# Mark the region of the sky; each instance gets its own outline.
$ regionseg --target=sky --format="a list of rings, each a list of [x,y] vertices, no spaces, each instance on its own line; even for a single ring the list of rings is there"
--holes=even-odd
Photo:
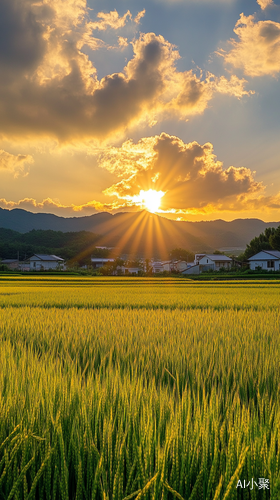
[[[78,217],[106,211],[112,213],[138,211],[145,209],[171,219],[194,221],[223,219],[228,221],[240,218],[258,218],[267,222],[280,220],[280,85],[280,4],[274,0],[122,0],[0,0],[0,207],[7,209],[21,208],[36,213],[51,213],[65,217]]]

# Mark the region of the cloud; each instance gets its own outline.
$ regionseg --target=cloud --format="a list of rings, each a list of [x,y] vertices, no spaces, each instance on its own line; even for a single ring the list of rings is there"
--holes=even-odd
[[[245,195],[239,196],[236,204],[237,208],[249,210],[256,210],[267,211],[272,209],[279,210],[280,206],[280,193],[275,194],[277,195],[267,196],[263,195],[263,194],[253,198],[250,198]],[[234,208],[231,206],[229,206],[228,210],[232,210]]]
[[[23,9],[21,1],[1,0],[0,13],[0,56],[1,78],[5,80],[5,72],[10,71],[14,78],[16,74],[23,71],[30,71],[35,68],[42,58],[46,50],[46,43],[43,37],[44,32],[44,28],[41,24],[37,22],[36,15],[32,7],[33,2],[27,0]]]
[[[110,197],[112,201],[102,202],[91,200],[78,205],[73,204],[63,204],[58,199],[47,198],[40,202],[33,198],[25,198],[16,202],[0,199],[0,207],[9,209],[18,208],[39,212],[48,212],[66,216],[88,215],[102,211],[116,212],[123,211],[137,211],[143,208],[141,192],[152,190],[162,193],[160,213],[187,217],[188,214],[208,214],[222,212],[235,212],[280,210],[280,193],[269,197],[265,193],[265,187],[262,182],[255,181],[253,172],[248,168],[231,166],[224,168],[222,162],[217,160],[211,143],[200,144],[196,141],[185,143],[177,137],[164,133],[155,136],[142,138],[136,144],[131,140],[126,141],[119,147],[108,147],[99,157],[99,165],[120,179],[103,191],[103,195]]]
[[[177,137],[162,133],[161,135],[142,139],[136,144],[131,141],[127,141],[119,148],[109,148],[105,154],[100,156],[100,165],[116,175],[122,179],[104,191],[106,195],[116,196],[121,200],[133,201],[138,197],[141,190],[146,191],[150,189],[164,192],[161,208],[168,211],[173,210],[178,211],[183,210],[203,210],[207,207],[230,205],[241,195],[254,196],[263,190],[263,185],[254,180],[252,171],[244,167],[229,166],[226,170],[213,153],[213,146],[210,142],[203,145],[193,142],[186,144]]]
[[[103,47],[107,47],[109,49],[113,49],[118,47],[116,46],[110,46],[106,44],[101,40],[92,36],[92,31],[98,30],[100,31],[104,31],[108,29],[112,29],[117,30],[123,28],[129,20],[134,22],[135,24],[139,24],[141,19],[145,14],[145,9],[144,9],[138,13],[133,20],[132,15],[129,9],[121,18],[117,11],[111,11],[107,13],[103,12],[98,12],[97,17],[102,20],[93,22],[94,21],[87,22],[85,32],[82,38],[84,44],[89,46],[93,50]],[[124,47],[128,46],[127,38],[118,36],[119,47]],[[80,49],[83,45],[80,42]]]
[[[0,20],[9,25],[9,36],[0,39],[0,54],[9,53],[9,59],[4,55],[0,61],[1,80],[0,85],[0,133],[2,137],[12,139],[41,137],[56,138],[65,142],[90,139],[105,140],[111,137],[123,136],[128,129],[142,123],[153,124],[159,119],[177,117],[186,121],[189,116],[204,112],[215,93],[220,92],[239,97],[250,93],[244,89],[246,81],[233,77],[228,80],[224,77],[219,79],[210,74],[197,76],[193,71],[179,72],[175,66],[180,56],[176,47],[159,35],[152,33],[143,33],[132,42],[134,55],[121,72],[110,74],[98,81],[96,69],[82,49],[85,44],[94,49],[106,46],[105,42],[92,36],[93,23],[88,20],[88,13],[85,0],[68,0],[66,10],[64,0],[43,0],[38,2],[18,0],[4,0],[0,4]],[[117,26],[130,17],[129,11],[122,17],[115,11],[101,17],[102,26]],[[126,38],[119,37],[119,51],[127,44]],[[145,12],[141,11],[134,19],[138,23]],[[16,45],[18,29],[21,35]],[[14,26],[11,20],[16,15],[16,20]]]
[[[107,13],[103,12],[98,12],[97,17],[101,20],[99,21],[90,23],[90,26],[92,30],[105,30],[108,28],[114,29],[118,29],[124,27],[128,19],[132,20],[132,16],[130,11],[128,10],[121,18],[119,15],[117,11],[115,10],[116,11],[111,11]]]
[[[140,10],[136,16],[135,15],[134,22],[137,24],[139,24],[140,20],[145,16],[146,11],[144,8],[141,12]]]
[[[235,75],[231,75],[229,81],[224,75],[218,78],[214,76],[214,88],[216,92],[233,96],[240,98],[246,95],[254,94],[255,92],[251,90],[245,92],[244,87],[247,82],[245,79],[240,79]]]
[[[11,210],[17,208],[37,213],[51,213],[59,216],[70,217],[78,217],[106,211],[113,213],[121,212],[125,210],[127,212],[136,212],[143,208],[138,201],[132,200],[120,200],[109,203],[101,203],[95,200],[79,205],[72,204],[70,205],[65,205],[50,198],[45,198],[41,203],[32,198],[25,198],[18,201],[8,201],[3,198],[0,201],[0,208]],[[259,212],[263,215],[264,212],[271,213],[272,209],[279,211],[280,207],[280,192],[273,196],[258,195],[253,198],[245,194],[238,195],[232,199],[226,199],[221,202],[212,203],[199,207],[190,207],[186,209],[171,208],[163,210],[159,210],[158,213],[166,214],[173,218],[177,214],[177,220],[188,220],[190,215],[207,215],[222,212],[236,213],[245,212]]]
[[[260,6],[262,10],[266,9],[269,6],[275,5],[274,4],[273,0],[257,0],[257,2]]]
[[[7,170],[11,172],[14,172],[16,178],[20,174],[18,173],[23,173],[25,169],[26,164],[29,164],[34,162],[33,157],[30,155],[24,155],[20,154],[16,155],[11,154],[3,150],[0,150],[0,170]]]
[[[102,211],[114,211],[132,207],[132,210],[137,208],[131,203],[123,202],[125,203],[116,202],[108,203],[108,204],[99,202],[95,200],[90,201],[80,205],[70,204],[72,205],[66,205],[61,203],[57,200],[53,200],[52,198],[47,198],[40,202],[33,198],[25,198],[18,201],[8,201],[3,198],[0,201],[0,208],[12,210],[10,209],[20,208],[29,211],[39,213],[51,213],[64,216],[75,216],[90,215]]]
[[[230,64],[237,68],[242,68],[245,74],[253,77],[267,75],[275,76],[280,70],[280,23],[268,20],[256,22],[253,15],[247,17],[243,13],[235,26],[234,32],[238,35],[239,41],[231,39],[230,43],[234,49],[228,52],[220,50],[216,53],[224,57],[224,62]]]
[[[127,38],[121,37],[122,36],[118,37],[118,43],[120,47],[127,47],[128,45],[128,43]]]
[[[189,116],[203,113],[208,106],[208,102],[212,99],[215,93],[222,93],[240,98],[246,95],[254,94],[254,91],[246,91],[244,88],[247,81],[244,79],[239,79],[236,75],[232,75],[229,80],[225,76],[217,77],[208,71],[204,79],[201,71],[199,77],[191,71],[187,71],[182,73],[178,73],[174,79],[171,91],[177,95],[166,104],[165,113],[169,110],[172,115],[177,114],[178,118],[184,119]]]

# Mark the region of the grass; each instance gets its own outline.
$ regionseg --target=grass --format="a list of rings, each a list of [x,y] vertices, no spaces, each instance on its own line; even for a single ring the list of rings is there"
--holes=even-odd
[[[0,282],[0,499],[78,500],[85,499],[121,500],[136,499],[166,500],[176,498],[187,500],[280,499],[280,400],[279,283],[196,283],[184,280],[113,279],[43,278],[39,280],[6,279]],[[248,484],[252,477],[258,484],[259,478],[269,479],[270,490],[236,488],[239,479]]]

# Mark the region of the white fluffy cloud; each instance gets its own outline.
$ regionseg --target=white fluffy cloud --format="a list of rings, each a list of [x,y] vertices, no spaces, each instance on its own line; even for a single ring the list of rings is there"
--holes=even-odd
[[[226,63],[233,65],[236,68],[242,68],[245,74],[253,77],[267,75],[275,76],[280,70],[280,23],[268,20],[266,21],[255,21],[254,15],[248,16],[241,14],[239,19],[235,26],[234,31],[238,37],[238,40],[231,40],[230,42],[233,48],[228,52],[220,50],[218,54],[223,56]]]
[[[34,161],[32,156],[30,155],[21,155],[23,154],[14,155],[3,150],[0,150],[0,169],[3,170],[7,170],[14,173],[16,177],[20,174],[18,173],[23,173],[27,164],[30,164]]]
[[[118,135],[123,136],[126,131],[142,122],[149,124],[160,118],[176,117],[187,120],[189,116],[203,112],[216,91],[240,97],[249,93],[245,88],[246,81],[233,77],[229,79],[212,75],[197,75],[192,71],[179,72],[175,64],[180,57],[177,48],[161,36],[150,33],[142,34],[132,42],[134,55],[121,72],[110,74],[99,80],[94,66],[82,49],[85,44],[95,49],[106,45],[103,41],[92,36],[93,27],[101,29],[121,27],[131,16],[129,11],[121,18],[116,11],[98,14],[98,25],[88,20],[86,0],[68,0],[66,9],[64,0],[44,0],[40,2],[17,0],[2,0],[0,7],[0,69],[2,77],[0,84],[0,136],[12,138],[27,137],[45,137],[58,138],[62,141],[93,139],[104,140]],[[128,40],[119,36],[119,50],[126,46]],[[136,15],[134,22],[138,23],[144,14],[144,10]],[[15,41],[20,33],[20,44]]]
[[[132,20],[132,16],[130,11],[128,10],[121,18],[118,13],[115,9],[114,11],[110,11],[109,13],[101,12],[100,11],[97,15],[99,21],[93,22],[90,23],[90,27],[94,30],[96,30],[96,29],[101,31],[105,30],[109,28],[114,29],[118,29],[124,27],[128,19]]]
[[[260,6],[262,10],[266,9],[269,5],[270,6],[274,5],[273,0],[257,0],[257,2]]]

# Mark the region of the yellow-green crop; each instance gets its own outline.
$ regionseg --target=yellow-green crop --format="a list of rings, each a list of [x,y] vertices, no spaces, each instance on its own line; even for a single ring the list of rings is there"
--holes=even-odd
[[[279,283],[194,283],[188,280],[56,279],[19,279],[0,281],[0,499],[77,500],[171,499],[176,498],[187,500],[280,499],[280,330]],[[257,482],[259,478],[268,478],[270,490],[235,488],[239,479],[247,483],[253,478]]]

